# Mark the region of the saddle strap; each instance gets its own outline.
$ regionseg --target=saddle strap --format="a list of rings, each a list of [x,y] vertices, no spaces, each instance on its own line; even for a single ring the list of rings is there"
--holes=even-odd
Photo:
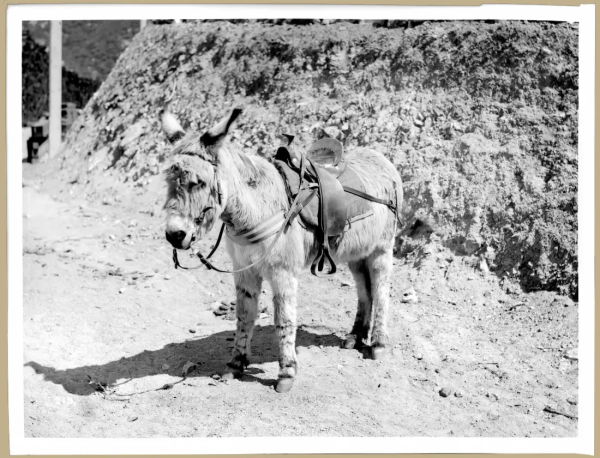
[[[397,211],[396,204],[391,200],[386,200],[382,199],[372,196],[354,188],[346,186],[343,186],[344,191],[355,195],[364,199],[385,205],[397,216]]]

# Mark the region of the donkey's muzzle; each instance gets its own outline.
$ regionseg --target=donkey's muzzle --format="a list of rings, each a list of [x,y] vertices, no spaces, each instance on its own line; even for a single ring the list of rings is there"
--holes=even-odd
[[[166,238],[171,244],[174,248],[182,248],[182,243],[186,237],[186,235],[187,235],[185,231],[178,230],[176,231],[171,231],[173,232],[166,231],[165,234]]]

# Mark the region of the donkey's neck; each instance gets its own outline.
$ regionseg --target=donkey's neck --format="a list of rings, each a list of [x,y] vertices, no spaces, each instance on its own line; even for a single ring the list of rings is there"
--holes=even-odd
[[[226,189],[226,198],[225,207],[221,217],[225,224],[238,231],[254,228],[262,221],[279,211],[288,209],[287,196],[282,177],[274,166],[266,160],[258,156],[251,157],[231,148],[222,148],[219,159],[219,179]]]

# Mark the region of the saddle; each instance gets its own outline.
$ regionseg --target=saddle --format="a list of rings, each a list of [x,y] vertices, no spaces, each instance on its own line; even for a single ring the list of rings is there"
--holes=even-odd
[[[330,253],[330,242],[347,230],[354,221],[370,216],[373,212],[367,198],[372,197],[365,193],[365,187],[359,176],[345,161],[342,144],[334,139],[326,138],[314,143],[305,155],[298,157],[289,147],[283,146],[279,147],[274,157],[274,163],[284,178],[289,200],[298,202],[296,208],[289,210],[300,215],[300,222],[303,227],[315,231],[319,245],[319,251],[311,267],[311,272],[317,276],[332,276],[337,270]],[[323,274],[323,270],[326,260],[329,265],[329,270]]]

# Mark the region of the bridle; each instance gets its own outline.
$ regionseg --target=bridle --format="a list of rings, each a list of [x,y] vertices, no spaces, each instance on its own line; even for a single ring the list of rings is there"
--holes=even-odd
[[[204,265],[208,270],[213,270],[223,273],[235,273],[247,270],[255,266],[266,259],[274,247],[281,236],[289,226],[290,222],[298,215],[306,203],[310,201],[316,192],[316,188],[312,194],[301,202],[299,202],[300,193],[297,194],[288,211],[284,214],[282,223],[273,240],[265,252],[263,256],[251,264],[242,268],[233,270],[226,270],[215,267],[209,260],[218,248],[225,230],[225,223],[222,224],[217,240],[207,257],[205,257],[197,250],[193,255],[197,256],[201,263],[200,265],[192,267],[184,267],[179,262],[176,248],[173,248],[173,260],[175,269],[180,268],[186,270],[194,270],[200,268]],[[307,168],[302,155],[300,161],[301,176],[300,183],[300,188],[304,183],[304,173]],[[215,179],[216,179],[219,198],[219,205],[221,205],[221,195],[220,184],[218,180],[216,164],[215,166]],[[208,211],[212,207],[206,207],[202,212]]]

